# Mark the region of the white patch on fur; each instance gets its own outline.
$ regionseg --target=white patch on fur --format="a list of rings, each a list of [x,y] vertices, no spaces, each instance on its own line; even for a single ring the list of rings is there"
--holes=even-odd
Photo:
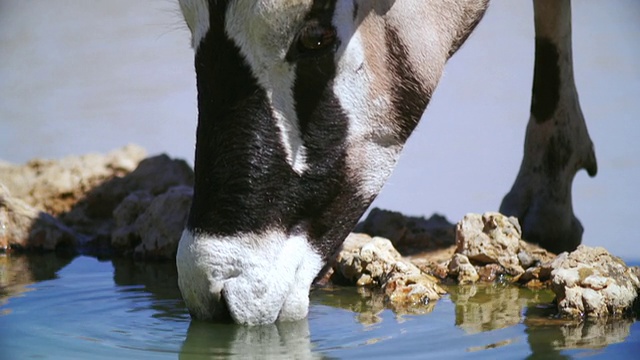
[[[304,14],[308,12],[312,4],[312,0],[264,0],[260,1],[250,0],[238,0],[229,4],[226,16],[225,28],[228,35],[240,49],[261,87],[266,91],[272,106],[272,111],[276,120],[276,124],[280,131],[281,142],[285,150],[288,162],[294,171],[300,174],[307,169],[306,156],[306,149],[302,140],[295,108],[293,93],[295,79],[296,67],[285,60],[286,55]]]
[[[395,165],[402,145],[393,141],[393,131],[390,127],[386,118],[392,106],[390,93],[377,88],[374,84],[384,84],[387,80],[385,74],[375,73],[381,69],[385,69],[384,48],[377,54],[371,54],[372,49],[365,50],[361,29],[357,28],[353,19],[354,1],[342,0],[337,2],[333,22],[337,29],[338,37],[344,40],[336,55],[337,67],[337,76],[334,83],[334,91],[349,119],[349,129],[347,141],[349,147],[347,165],[352,176],[358,179],[360,196],[371,198],[379,193]]]
[[[209,16],[208,0],[179,0],[181,10],[187,24],[192,34],[192,46],[194,50],[196,50],[204,37],[205,37],[210,27]]]
[[[244,234],[236,236],[220,238],[197,234],[185,230],[179,243],[177,255],[178,283],[185,302],[190,311],[196,318],[211,319],[214,315],[214,306],[219,303],[222,293],[234,322],[242,324],[255,325],[272,323],[276,321],[291,321],[305,318],[308,312],[310,285],[323,265],[322,258],[309,244],[305,236],[288,237],[277,230],[262,234]]]

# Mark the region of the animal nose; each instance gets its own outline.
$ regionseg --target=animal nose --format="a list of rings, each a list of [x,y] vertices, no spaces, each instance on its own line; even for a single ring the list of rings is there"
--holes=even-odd
[[[293,321],[306,317],[308,309],[310,285],[322,266],[322,258],[309,244],[305,234],[291,235],[279,232],[271,232],[259,234],[218,237],[192,231],[188,229],[184,231],[178,247],[177,260],[179,286],[186,304],[193,317],[220,321],[226,313],[236,323],[251,325],[267,324],[277,321]]]
[[[220,294],[219,301],[216,305],[217,310],[215,316],[212,320],[216,322],[225,323],[233,323],[233,319],[230,312],[225,295],[224,288]]]

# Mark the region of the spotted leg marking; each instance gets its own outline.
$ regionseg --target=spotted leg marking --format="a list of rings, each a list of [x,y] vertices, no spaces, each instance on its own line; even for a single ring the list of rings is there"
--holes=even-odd
[[[581,242],[583,228],[573,211],[571,189],[574,177],[579,170],[585,169],[592,178],[597,172],[597,164],[593,145],[580,106],[574,80],[571,39],[571,0],[535,0],[534,4],[536,40],[535,45],[535,62],[530,119],[526,131],[524,155],[518,175],[510,192],[504,197],[500,209],[502,213],[518,217],[522,225],[525,240],[536,243],[555,253],[574,250]]]

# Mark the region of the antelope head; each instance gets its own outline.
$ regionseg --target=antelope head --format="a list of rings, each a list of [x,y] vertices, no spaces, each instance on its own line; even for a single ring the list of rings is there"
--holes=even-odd
[[[260,324],[305,318],[308,310],[310,286],[328,257],[338,247],[379,192],[392,170],[405,141],[417,124],[435,88],[447,59],[456,51],[483,15],[487,0],[452,1],[448,0],[180,0],[181,9],[191,33],[195,57],[199,111],[196,143],[194,196],[188,223],[181,238],[177,256],[180,290],[193,317],[203,319],[226,319],[245,324]]]

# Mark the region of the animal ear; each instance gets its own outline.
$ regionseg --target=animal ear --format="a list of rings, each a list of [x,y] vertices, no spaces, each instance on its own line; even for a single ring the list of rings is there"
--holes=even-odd
[[[179,5],[185,21],[192,35],[192,47],[196,49],[208,31],[210,26],[210,21],[209,4],[207,0],[180,0]],[[215,11],[215,6],[213,10]]]

